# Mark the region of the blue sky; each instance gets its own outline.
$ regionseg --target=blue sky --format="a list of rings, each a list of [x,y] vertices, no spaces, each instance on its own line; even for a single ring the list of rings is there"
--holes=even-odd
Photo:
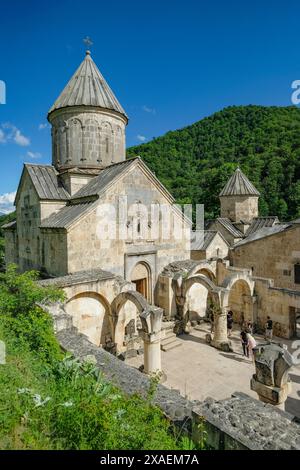
[[[291,82],[300,78],[299,26],[300,4],[295,1],[250,1],[152,0],[136,1],[68,0],[18,1],[0,2],[0,80],[5,81],[7,90],[6,105],[0,105],[0,212],[8,209],[19,180],[23,162],[51,163],[50,129],[46,119],[47,112],[84,57],[85,47],[82,41],[87,34],[93,39],[92,56],[129,116],[130,120],[127,130],[127,145],[131,146],[192,123],[228,105],[255,104],[284,106],[291,104]]]

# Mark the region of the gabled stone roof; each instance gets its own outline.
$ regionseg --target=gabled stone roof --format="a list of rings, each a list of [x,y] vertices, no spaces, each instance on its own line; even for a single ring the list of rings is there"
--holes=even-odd
[[[211,230],[198,230],[196,231],[192,231],[191,234],[191,248],[189,248],[193,251],[202,250],[206,250],[214,239],[217,234],[219,234],[226,244],[229,245],[228,244],[220,232],[215,231]]]
[[[255,196],[259,196],[260,194],[258,191],[241,170],[238,167],[227,183],[219,195],[220,197],[227,196],[244,195]]]
[[[70,197],[70,196],[60,181],[58,177],[58,173],[53,166],[49,165],[44,165],[24,164],[24,170],[27,170],[33,184],[40,200],[56,200],[67,201]],[[20,185],[19,186],[16,197],[17,201]]]
[[[86,185],[73,195],[72,199],[74,200],[76,199],[94,196],[98,195],[100,192],[104,191],[107,186],[118,176],[119,176],[129,168],[136,159],[137,158],[133,158],[114,164],[110,165],[101,171],[99,175],[94,178]]]
[[[265,227],[272,227],[280,222],[277,216],[269,216],[267,217],[258,217],[254,218],[249,228],[246,233],[246,237],[247,237],[258,230]]]
[[[49,114],[58,109],[73,106],[89,106],[98,107],[115,111],[127,117],[125,112],[94,62],[91,57],[88,50],[85,58],[60,95],[50,109]]]
[[[244,236],[244,234],[234,226],[232,222],[227,218],[222,218],[220,217],[215,220],[215,221],[220,223],[228,232],[236,238],[243,238]]]
[[[89,209],[93,206],[94,202],[83,202],[85,203],[71,204],[64,207],[57,212],[49,216],[49,217],[42,221],[41,228],[48,229],[63,229],[67,228],[84,214]]]
[[[233,249],[258,240],[283,232],[289,229],[289,228],[296,227],[296,225],[288,224],[276,224],[276,225],[269,227],[264,227],[254,232],[253,233],[242,240],[235,243]]]
[[[110,185],[115,183],[117,179],[123,176],[132,165],[138,164],[140,167],[153,181],[157,185],[157,189],[162,192],[171,203],[175,201],[163,185],[157,179],[139,157],[135,157],[109,166],[104,169],[88,183],[70,198],[66,206],[50,216],[41,223],[41,228],[48,229],[66,229],[79,219],[89,210],[97,205],[97,201],[101,196],[104,191],[108,189]],[[189,223],[192,223],[186,218],[184,219]],[[174,206],[174,210],[176,210],[176,206]]]
[[[14,220],[10,222],[1,226],[1,229],[10,230],[15,230],[17,227],[17,222],[18,221]]]

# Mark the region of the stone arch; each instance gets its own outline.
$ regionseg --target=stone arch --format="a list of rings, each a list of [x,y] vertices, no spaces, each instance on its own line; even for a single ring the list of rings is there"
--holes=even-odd
[[[211,280],[206,276],[202,274],[197,274],[199,275],[192,276],[184,280],[183,285],[183,295],[186,299],[186,296],[190,288],[195,284],[199,284],[205,287],[210,294],[213,300],[217,307],[221,307],[220,296],[220,289],[216,286],[212,280]]]
[[[208,263],[199,263],[191,269],[188,273],[188,277],[191,277],[195,275],[202,274],[209,278],[209,279],[215,283],[216,283],[216,269],[215,269]]]
[[[113,129],[111,123],[108,121],[102,121],[101,123],[100,146],[100,157],[102,161],[106,164],[110,164],[114,161],[113,152]]]
[[[152,299],[152,271],[150,265],[145,261],[138,261],[133,268],[130,275],[130,281],[134,283],[136,287],[136,291],[142,295],[150,303]]]
[[[123,135],[121,127],[118,125],[116,125],[114,131],[115,142],[114,143],[114,158],[116,161],[120,161],[123,155],[122,156],[123,150]]]
[[[89,162],[93,164],[101,161],[100,149],[101,147],[99,126],[99,122],[95,117],[90,117],[85,119],[83,127],[83,139],[84,145],[83,158]]]
[[[223,287],[227,290],[224,291],[223,302],[224,307],[233,312],[234,321],[241,324],[243,320],[253,322],[254,319],[253,314],[253,307],[254,281],[247,275],[238,273],[225,279],[223,283]]]
[[[68,131],[67,135],[68,143],[68,160],[73,164],[80,163],[83,157],[83,125],[81,119],[77,118],[71,118],[68,122],[67,131]]]
[[[106,343],[113,338],[114,330],[114,325],[110,305],[107,299],[102,295],[92,291],[84,291],[73,296],[65,303],[64,308],[66,312],[72,316],[74,326],[77,327],[79,332],[85,334],[93,344],[105,346]]]
[[[139,343],[138,332],[142,326],[140,321],[144,321],[141,316],[145,313],[149,311],[150,307],[147,301],[143,296],[143,295],[136,291],[128,291],[119,293],[111,304],[111,308],[113,316],[114,328],[114,336],[113,340],[116,345],[117,352],[118,354],[126,350],[127,346],[124,341],[126,334],[131,335],[133,343],[136,337],[136,343]],[[131,331],[126,332],[126,328],[130,326],[130,322],[134,323]],[[135,307],[133,310],[131,306]]]
[[[67,124],[65,124],[56,129],[56,142],[55,146],[56,150],[55,154],[57,163],[59,164],[63,164],[68,162],[68,128]]]

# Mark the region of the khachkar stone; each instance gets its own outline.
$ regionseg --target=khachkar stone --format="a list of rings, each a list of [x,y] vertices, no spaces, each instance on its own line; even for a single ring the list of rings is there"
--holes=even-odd
[[[251,389],[257,393],[259,398],[263,402],[268,403],[283,408],[288,395],[291,390],[291,383],[289,377],[288,371],[294,364],[292,355],[279,344],[275,343],[259,345],[253,350],[254,354],[256,372],[253,376],[250,383]]]

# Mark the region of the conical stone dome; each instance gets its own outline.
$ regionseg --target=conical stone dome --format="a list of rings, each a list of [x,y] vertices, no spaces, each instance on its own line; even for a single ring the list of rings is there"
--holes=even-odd
[[[128,122],[127,115],[92,59],[89,51],[87,51],[85,58],[51,108],[48,114],[48,119],[52,126],[52,163],[60,172],[71,168],[88,169],[100,169],[112,164],[125,160],[125,129]]]

